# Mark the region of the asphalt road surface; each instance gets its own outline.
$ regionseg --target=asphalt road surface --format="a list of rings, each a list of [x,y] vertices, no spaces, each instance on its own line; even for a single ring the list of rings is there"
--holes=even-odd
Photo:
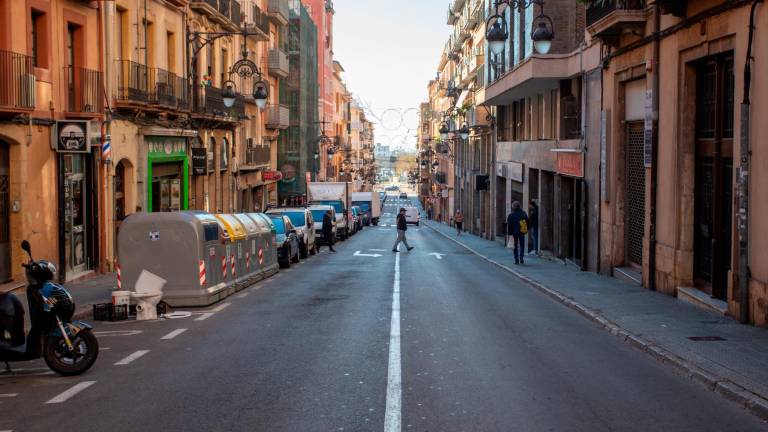
[[[587,320],[421,225],[407,231],[413,252],[392,253],[394,213],[404,202],[391,195],[380,227],[370,227],[338,245],[336,254],[324,252],[213,306],[196,311],[188,318],[147,322],[98,323],[96,330],[103,350],[94,368],[80,377],[62,378],[47,370],[41,361],[13,365],[16,371],[0,376],[0,431],[292,431],[760,431],[768,426],[735,404],[672,372],[668,367],[635,350]]]

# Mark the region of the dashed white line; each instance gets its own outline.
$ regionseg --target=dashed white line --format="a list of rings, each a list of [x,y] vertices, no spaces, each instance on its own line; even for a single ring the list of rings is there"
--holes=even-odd
[[[7,393],[3,394],[0,394],[0,398],[12,398],[18,396],[18,393]]]
[[[176,329],[162,337],[161,336],[161,340],[170,340],[183,333],[188,330],[185,328],[179,328],[181,329]]]
[[[133,353],[121,360],[115,363],[114,365],[126,365],[131,363],[132,362],[145,355],[150,351],[148,350],[140,350]]]
[[[250,294],[247,292],[243,293],[242,293],[236,296],[236,298],[244,298],[248,296]]]
[[[214,315],[214,313],[210,312],[212,313],[204,313],[199,316],[200,317],[195,318],[195,321],[202,321],[207,319]]]
[[[219,312],[223,310],[231,305],[231,303],[227,302],[228,303],[224,303],[210,310],[213,312]]]
[[[387,387],[384,432],[401,432],[401,399],[402,395],[401,362],[400,319],[400,254],[396,254],[394,271],[393,294],[390,336],[388,370],[388,378]]]
[[[86,381],[79,383],[74,386],[51,399],[46,402],[46,404],[62,403],[89,387],[96,383],[96,381]]]

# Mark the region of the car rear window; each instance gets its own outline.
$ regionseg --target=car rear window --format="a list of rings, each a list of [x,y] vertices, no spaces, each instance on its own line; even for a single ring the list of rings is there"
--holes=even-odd
[[[270,218],[276,230],[276,233],[280,234],[284,234],[285,232],[285,226],[282,217],[272,217]]]
[[[305,219],[306,219],[304,211],[294,211],[292,212],[285,212],[284,215],[288,216],[293,225],[297,227],[303,227],[306,223]]]
[[[322,222],[324,216],[326,212],[325,210],[312,210],[311,212],[314,220],[316,221],[314,222]]]

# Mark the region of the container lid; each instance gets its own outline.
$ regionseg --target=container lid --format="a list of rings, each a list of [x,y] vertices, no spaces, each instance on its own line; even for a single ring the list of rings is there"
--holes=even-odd
[[[253,219],[249,218],[246,214],[233,214],[234,217],[243,225],[245,229],[248,234],[255,234],[259,232],[259,230],[256,224]]]
[[[240,240],[246,238],[246,231],[244,226],[234,217],[230,214],[216,214],[215,216],[221,223],[224,227],[225,231],[229,234],[230,239],[235,240]]]
[[[269,217],[262,213],[249,213],[246,215],[251,218],[260,226],[264,229],[273,233],[276,233],[276,228]]]

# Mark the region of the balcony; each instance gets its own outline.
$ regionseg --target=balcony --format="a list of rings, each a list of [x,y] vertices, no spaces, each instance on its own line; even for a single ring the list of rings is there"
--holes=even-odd
[[[270,32],[269,27],[269,19],[265,13],[259,7],[254,0],[241,0],[241,5],[243,12],[243,25],[249,32],[253,33],[250,37],[254,37],[256,41],[269,41],[269,36]]]
[[[241,170],[252,170],[269,166],[271,162],[271,149],[269,145],[252,145],[252,138],[248,140],[251,141],[248,147],[244,150],[244,159],[241,165]]]
[[[646,12],[643,0],[609,0],[601,4],[596,2],[587,6],[586,13],[586,20],[587,30],[595,37],[599,38],[608,43],[613,45],[617,45],[621,34],[628,30],[635,29],[642,29],[646,21]]]
[[[268,69],[270,74],[285,78],[289,75],[289,60],[285,52],[277,48],[269,49],[268,60]]]
[[[288,24],[290,16],[288,2],[288,0],[269,0],[267,10],[270,18],[276,22],[284,26]]]
[[[137,104],[145,104],[149,102],[148,79],[148,69],[146,65],[126,60],[119,60],[116,62],[117,88],[116,100],[118,103]]]
[[[450,25],[454,25],[458,19],[458,17],[453,11],[449,4],[449,7],[447,11],[447,24]]]
[[[288,106],[280,104],[281,105],[268,105],[265,110],[266,116],[265,126],[269,129],[287,129],[290,124],[290,111]]]
[[[237,122],[245,118],[245,99],[242,95],[238,95],[232,108],[227,108],[224,104],[222,96],[222,90],[218,88],[210,86],[199,88],[195,91],[196,103],[196,114],[206,117],[222,118],[226,121],[230,121]]]
[[[466,0],[453,0],[452,4],[451,5],[451,10],[455,13],[460,13],[464,5]]]
[[[236,32],[239,28],[242,20],[240,3],[236,0],[192,0],[189,5],[191,9],[208,16],[211,20],[220,24],[227,29]]]
[[[68,113],[99,115],[103,113],[103,76],[102,72],[79,67],[65,67],[64,72],[66,87],[66,99],[65,108]]]
[[[35,109],[35,79],[34,70],[31,57],[26,55],[4,50],[0,50],[0,112],[7,112],[30,111]]]
[[[158,68],[154,68],[149,70],[149,102],[155,104],[165,107],[184,111],[189,109],[189,104],[187,83],[186,79],[182,78],[171,72]]]
[[[478,25],[484,21],[484,14],[483,5],[482,1],[476,0],[472,0],[472,1],[469,7],[469,14],[466,20],[465,25],[466,29],[470,31],[474,30]]]

